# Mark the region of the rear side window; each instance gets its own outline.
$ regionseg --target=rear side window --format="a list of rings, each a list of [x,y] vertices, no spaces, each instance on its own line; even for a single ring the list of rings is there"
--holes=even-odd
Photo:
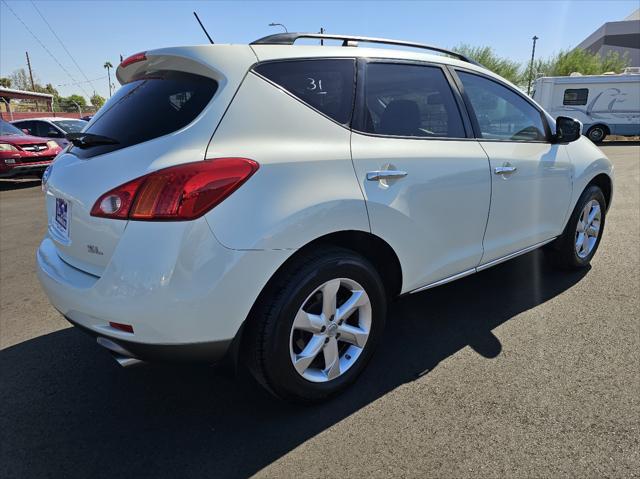
[[[563,101],[563,105],[586,105],[588,97],[588,89],[585,88],[581,89],[566,89],[564,92]]]
[[[418,137],[445,137],[462,138],[466,136],[461,116],[449,84],[442,70],[436,67],[403,64],[369,63],[366,68],[365,81],[365,102],[361,129],[366,132],[383,135]]]
[[[144,75],[122,86],[106,104],[102,107],[84,132],[107,137],[118,141],[113,145],[99,145],[80,148],[75,146],[70,150],[78,156],[85,158],[141,143],[176,131],[192,122],[211,100],[217,89],[218,85],[216,81],[210,78],[183,72],[171,71],[162,71]]]
[[[323,59],[321,60],[303,60],[271,62],[258,65],[253,70],[287,91],[305,103],[337,122],[345,125],[350,122],[354,96],[355,84],[355,59]]]

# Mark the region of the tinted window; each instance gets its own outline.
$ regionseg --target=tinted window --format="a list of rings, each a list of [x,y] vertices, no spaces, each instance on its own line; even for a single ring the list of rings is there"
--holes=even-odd
[[[20,128],[26,128],[19,125],[13,125],[7,122],[0,120],[0,135],[15,136],[23,136],[26,134]]]
[[[563,101],[563,105],[586,105],[588,97],[588,89],[566,89],[564,92]]]
[[[81,132],[86,125],[87,125],[87,121],[81,120],[70,119],[68,120],[63,120],[55,121],[54,124],[65,132],[68,133],[74,133]]]
[[[63,133],[59,131],[56,127],[47,122],[43,121],[35,121],[35,127],[38,136],[44,137],[59,138],[64,136]]]
[[[366,132],[384,135],[423,137],[453,137],[462,138],[466,136],[459,110],[448,82],[442,70],[436,67],[400,64],[370,63],[366,65],[365,86],[365,101],[362,125],[362,129]]]
[[[346,124],[350,122],[354,95],[355,59],[338,59],[322,60],[305,60],[264,63],[256,67],[255,71],[286,90],[307,104],[341,124]]]
[[[140,143],[176,131],[193,121],[209,102],[217,89],[217,82],[212,79],[187,73],[172,71],[162,71],[146,75],[122,86],[105,104],[99,111],[85,132],[108,137],[119,142],[115,145],[102,145],[85,148],[73,147],[70,151],[81,157],[88,157]]]
[[[480,129],[482,138],[505,140],[546,140],[544,124],[540,112],[521,96],[512,90],[493,81],[479,76],[462,72],[457,72],[460,78],[475,113]]]

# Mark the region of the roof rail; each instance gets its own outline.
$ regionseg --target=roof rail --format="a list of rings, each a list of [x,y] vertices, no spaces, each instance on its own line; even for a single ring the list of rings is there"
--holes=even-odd
[[[382,44],[402,46],[429,50],[445,54],[456,58],[466,62],[481,66],[480,64],[462,54],[439,47],[418,43],[402,41],[390,39],[331,34],[303,33],[280,33],[267,36],[259,39],[252,42],[251,45],[293,45],[295,41],[301,38],[325,39],[334,40],[342,40],[342,46],[357,46],[350,42],[378,43]]]

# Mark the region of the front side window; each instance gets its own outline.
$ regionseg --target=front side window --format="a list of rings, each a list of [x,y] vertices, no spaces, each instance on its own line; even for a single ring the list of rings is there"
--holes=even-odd
[[[353,103],[355,84],[355,59],[323,59],[321,60],[298,60],[263,63],[255,67],[254,71],[286,90],[297,98],[340,124],[346,124],[350,122]]]
[[[46,137],[59,138],[64,136],[56,127],[52,125],[47,122],[38,122],[38,126],[39,136]]]
[[[366,65],[365,84],[365,103],[363,107],[361,129],[365,132],[387,136],[430,137],[445,137],[462,138],[466,137],[461,116],[449,84],[442,70],[436,67],[417,65],[386,63],[370,63]]]
[[[588,97],[588,89],[583,88],[581,89],[565,89],[563,99],[563,105],[586,105]]]
[[[458,71],[459,76],[476,117],[482,138],[509,141],[546,141],[545,129],[541,113],[517,93],[506,87],[496,82],[480,76],[464,72]]]

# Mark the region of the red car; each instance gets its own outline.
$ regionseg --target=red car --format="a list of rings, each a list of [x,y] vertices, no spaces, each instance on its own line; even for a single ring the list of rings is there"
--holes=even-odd
[[[54,141],[28,135],[19,129],[5,121],[0,120],[0,178],[12,178],[22,176],[41,176],[45,169],[53,160],[56,155],[61,151],[61,147]]]

